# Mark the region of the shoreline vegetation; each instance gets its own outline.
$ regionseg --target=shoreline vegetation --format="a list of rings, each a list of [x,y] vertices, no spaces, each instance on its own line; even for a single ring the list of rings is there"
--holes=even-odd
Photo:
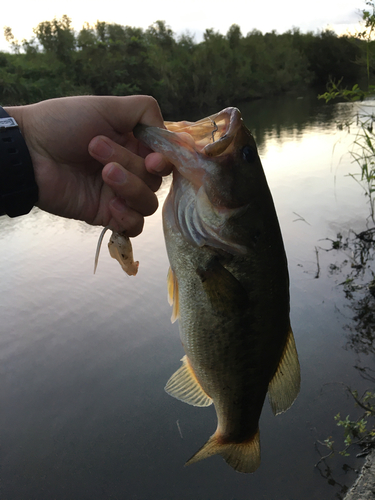
[[[302,93],[311,89],[323,89],[328,81],[340,81],[343,86],[351,86],[366,79],[365,60],[368,56],[369,44],[361,38],[347,35],[338,37],[333,31],[327,30],[317,33],[302,33],[297,27],[280,35],[275,31],[264,34],[256,29],[243,36],[238,25],[232,25],[224,36],[213,29],[206,29],[203,41],[197,44],[193,36],[187,33],[177,37],[170,27],[163,21],[157,21],[146,29],[102,22],[98,21],[94,27],[86,23],[78,33],[73,30],[69,17],[65,15],[60,19],[40,22],[34,30],[34,38],[20,42],[14,38],[11,27],[4,27],[4,36],[10,45],[11,53],[0,51],[0,101],[1,105],[26,104],[50,98],[81,94],[107,95],[149,94],[157,99],[165,116],[174,114],[236,105],[241,102],[288,93]]]

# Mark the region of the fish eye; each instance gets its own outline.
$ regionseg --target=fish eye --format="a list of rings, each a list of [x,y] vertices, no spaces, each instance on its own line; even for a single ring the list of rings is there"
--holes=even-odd
[[[243,159],[249,163],[252,163],[256,158],[256,153],[251,147],[246,145],[242,150],[242,155]]]

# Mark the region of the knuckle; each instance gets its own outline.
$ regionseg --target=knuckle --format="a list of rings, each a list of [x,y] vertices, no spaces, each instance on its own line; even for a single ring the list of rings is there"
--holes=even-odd
[[[121,164],[121,166],[127,170],[130,165],[132,161],[130,153],[127,149],[119,145],[118,144],[115,148],[114,155],[114,161],[116,161]]]
[[[159,106],[157,100],[153,97],[149,95],[145,95],[144,98],[145,98],[145,102],[147,103],[149,107],[153,107],[159,109]]]

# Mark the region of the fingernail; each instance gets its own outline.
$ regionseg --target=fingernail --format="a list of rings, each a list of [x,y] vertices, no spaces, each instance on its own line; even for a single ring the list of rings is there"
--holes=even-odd
[[[119,198],[114,198],[114,199],[110,201],[110,203],[114,209],[120,212],[124,212],[127,208],[126,203],[122,200]]]
[[[108,159],[113,153],[113,149],[107,142],[102,139],[99,139],[94,142],[92,149],[92,152],[97,156],[103,159]]]
[[[162,172],[165,166],[164,162],[161,159],[160,161],[154,164],[152,168],[153,171],[157,173]]]
[[[147,157],[146,158],[146,164],[148,171],[151,171],[157,173],[161,172],[164,169],[165,163],[162,158],[160,154],[156,153],[152,153]]]
[[[122,184],[127,180],[127,176],[125,171],[118,165],[116,163],[112,163],[106,173],[108,179],[114,183],[118,184]]]

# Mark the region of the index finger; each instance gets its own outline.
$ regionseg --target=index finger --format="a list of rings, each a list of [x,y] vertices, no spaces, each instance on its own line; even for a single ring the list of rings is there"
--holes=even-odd
[[[144,159],[140,156],[125,148],[108,138],[103,136],[97,136],[90,142],[88,147],[90,155],[104,165],[113,162],[119,163],[123,167],[130,172],[136,175],[147,184],[147,185],[152,191],[156,191],[160,186],[161,181],[160,177],[153,175],[146,170]]]
[[[106,107],[101,112],[105,117],[109,124],[120,134],[131,131],[138,123],[161,128],[165,128],[163,117],[157,102],[152,96],[138,95],[121,97],[115,96],[106,96]]]

